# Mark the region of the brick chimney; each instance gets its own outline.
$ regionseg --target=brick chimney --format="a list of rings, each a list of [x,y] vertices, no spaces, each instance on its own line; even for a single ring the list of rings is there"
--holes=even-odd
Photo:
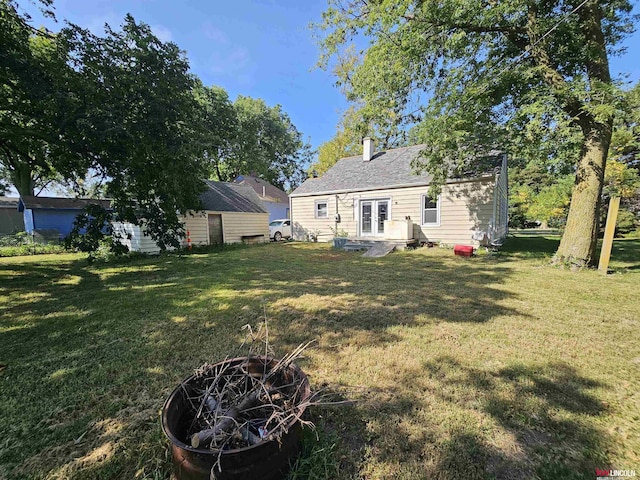
[[[373,139],[369,137],[365,137],[363,140],[363,161],[370,161],[374,154],[374,143]]]

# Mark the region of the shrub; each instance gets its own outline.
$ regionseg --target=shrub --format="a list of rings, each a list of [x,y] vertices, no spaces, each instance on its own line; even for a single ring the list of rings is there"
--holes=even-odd
[[[40,254],[62,253],[66,250],[63,245],[54,243],[50,244],[42,244],[34,242],[27,232],[18,232],[20,233],[0,237],[0,257],[5,257]]]

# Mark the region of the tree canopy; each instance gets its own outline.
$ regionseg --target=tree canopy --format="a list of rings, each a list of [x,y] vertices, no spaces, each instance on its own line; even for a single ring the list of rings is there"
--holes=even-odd
[[[304,142],[301,134],[279,104],[270,108],[263,100],[240,95],[232,104],[227,94],[221,87],[207,87],[202,85],[195,91],[202,108],[202,122],[205,127],[202,131],[201,141],[204,149],[204,153],[212,178],[222,181],[233,181],[238,175],[253,173],[281,188],[293,188],[303,181],[303,165],[308,162],[311,153],[310,145]]]
[[[566,162],[576,172],[568,220],[557,257],[559,261],[585,265],[591,263],[595,257],[599,205],[614,114],[618,96],[608,68],[608,56],[616,53],[620,41],[634,28],[630,2],[624,0],[527,2],[520,0],[499,2],[447,0],[366,1],[362,0],[332,1],[316,28],[321,33],[321,65],[327,66],[332,59],[350,59],[340,62],[338,81],[351,99],[361,102],[371,118],[378,112],[392,112],[393,123],[414,127],[411,138],[427,145],[417,168],[431,171],[437,184],[467,169],[488,149],[501,148],[516,156],[524,152],[542,159],[552,157]],[[366,42],[367,46],[355,60],[344,54]]]
[[[144,225],[161,247],[176,245],[183,231],[179,213],[200,207],[198,197],[204,186],[202,180],[211,176],[219,180],[230,181],[240,174],[254,172],[278,186],[295,185],[303,179],[303,166],[311,150],[280,105],[268,107],[263,100],[241,96],[232,104],[223,88],[206,86],[190,72],[186,56],[175,43],[160,41],[148,26],[127,15],[118,30],[106,25],[102,36],[69,22],[56,33],[32,27],[28,16],[20,12],[16,0],[3,0],[0,4],[0,40],[3,46],[0,59],[0,177],[13,184],[21,195],[32,195],[53,179],[78,193],[104,195],[111,199],[116,219]],[[41,8],[48,15],[52,0],[41,0]]]

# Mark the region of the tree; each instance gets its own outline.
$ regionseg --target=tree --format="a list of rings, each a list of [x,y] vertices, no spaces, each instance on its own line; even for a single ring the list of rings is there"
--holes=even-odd
[[[37,179],[58,176],[68,183],[84,179],[89,171],[108,180],[107,193],[119,219],[139,224],[144,221],[148,231],[161,247],[177,244],[183,230],[177,214],[199,206],[198,198],[205,172],[198,143],[191,140],[199,131],[198,105],[192,91],[196,85],[183,52],[174,44],[161,42],[146,25],[137,23],[129,14],[118,32],[106,25],[104,37],[99,37],[76,25],[70,24],[55,34],[35,30],[18,14],[15,2],[2,2],[1,7],[0,33],[10,47],[1,59],[0,73],[5,94],[0,101],[0,164],[10,172],[11,179],[21,195],[33,194]]]
[[[610,150],[610,156],[614,159],[625,163],[640,171],[640,81],[635,86],[624,94],[620,103],[620,111],[616,117],[615,126],[612,138]]]
[[[208,87],[199,82],[194,91],[194,93],[199,105],[199,125],[201,126],[199,140],[203,154],[209,170],[210,175],[219,180],[226,181],[234,180],[227,171],[231,168],[229,164],[239,132],[238,118],[232,102],[230,101],[227,93],[223,88],[215,86]]]
[[[348,91],[350,97],[362,101],[370,111],[391,109],[399,122],[419,122],[419,138],[427,144],[417,168],[432,172],[437,187],[449,176],[467,172],[483,151],[498,146],[518,155],[519,149],[540,146],[539,131],[551,132],[569,143],[577,137],[581,153],[572,160],[576,173],[567,223],[556,257],[557,261],[583,265],[591,264],[595,257],[599,206],[615,108],[615,90],[609,71],[608,56],[632,29],[631,3],[624,0],[527,2],[520,0],[498,2],[450,0],[407,0],[402,2],[353,0],[335,2],[323,13],[323,22],[316,26],[323,32],[321,64],[326,66],[329,59],[364,37],[370,42],[361,60],[344,69],[339,81]]]
[[[363,105],[351,104],[343,114],[340,120],[334,137],[320,145],[316,162],[309,166],[306,173],[311,174],[315,173],[321,175],[334,165],[340,159],[348,156],[359,155],[362,151],[362,139],[368,136],[376,140],[376,150],[406,146],[410,132],[394,124],[391,118],[393,114],[389,112],[378,112],[375,116],[371,115]]]
[[[200,141],[203,147],[205,159],[209,166],[211,176],[218,181],[232,181],[241,174],[255,173],[280,188],[293,187],[303,180],[303,166],[310,158],[310,146],[302,140],[302,136],[280,105],[269,107],[263,100],[239,95],[235,102],[231,103],[226,92],[220,87],[208,87],[200,85],[196,90],[196,96],[201,107],[201,121],[204,127]]]
[[[308,173],[314,173],[321,175],[334,165],[340,159],[349,156],[356,155],[361,152],[361,148],[362,138],[367,135],[366,126],[363,125],[362,119],[358,117],[356,107],[350,106],[344,113],[338,125],[337,131],[334,137],[319,146],[317,160],[309,166]]]
[[[19,15],[16,2],[3,0],[0,4],[0,35],[3,51],[0,57],[0,83],[2,90],[0,97],[0,166],[21,195],[33,195],[36,187],[41,187],[60,174],[71,176],[85,162],[73,139],[74,120],[78,115],[79,97],[73,93],[77,76],[67,63],[68,52],[64,37],[44,30],[37,30],[30,26],[27,18]]]

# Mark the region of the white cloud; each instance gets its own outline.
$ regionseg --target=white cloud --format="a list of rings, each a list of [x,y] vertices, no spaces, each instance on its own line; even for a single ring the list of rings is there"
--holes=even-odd
[[[206,22],[202,27],[202,31],[205,38],[222,45],[227,45],[229,42],[227,35],[221,30],[210,22]]]
[[[80,24],[88,29],[94,34],[102,37],[105,33],[105,24],[107,24],[114,30],[119,30],[124,21],[124,16],[117,16],[113,11],[104,15],[93,17],[87,21]]]
[[[171,31],[166,27],[157,23],[156,25],[149,25],[152,31],[156,37],[163,42],[169,42],[173,40],[173,36]]]

